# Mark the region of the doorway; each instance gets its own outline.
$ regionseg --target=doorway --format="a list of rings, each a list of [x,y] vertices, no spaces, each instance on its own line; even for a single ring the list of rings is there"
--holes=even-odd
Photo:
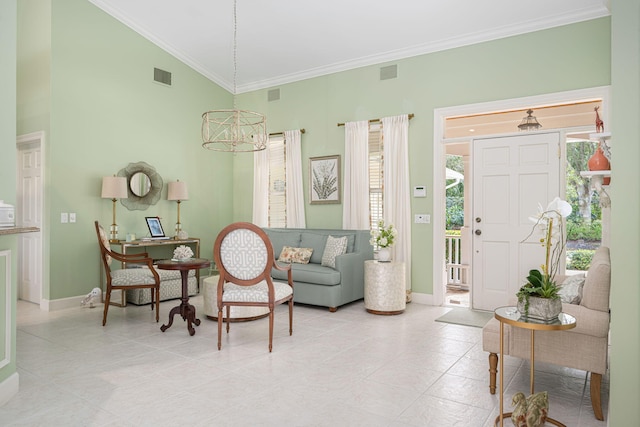
[[[18,299],[24,300],[40,305],[42,300],[43,256],[43,242],[42,235],[44,194],[43,189],[43,164],[44,132],[37,132],[19,136],[16,143],[17,149],[17,189],[16,218],[18,227],[38,227],[38,232],[20,234],[18,240]]]
[[[446,242],[446,192],[445,188],[448,182],[446,178],[445,157],[451,146],[466,144],[471,151],[471,140],[488,137],[526,135],[517,131],[517,120],[515,124],[505,119],[505,112],[510,114],[516,111],[526,111],[529,107],[550,108],[557,106],[570,106],[598,101],[601,105],[600,114],[605,122],[609,122],[609,87],[593,88],[531,97],[436,109],[434,113],[434,169],[433,248],[433,305],[447,305],[447,246],[441,242]],[[552,129],[557,132],[585,127],[584,117],[588,117],[588,123],[592,122],[593,110],[580,119],[575,115],[544,118],[543,129]],[[473,134],[474,129],[467,129],[455,136],[451,137],[446,136],[447,120],[451,118],[470,118],[477,121],[474,127],[483,133],[481,137]],[[504,126],[494,133],[490,132],[494,124],[482,122],[483,116],[498,115],[496,122],[502,125],[509,123],[510,129],[516,129],[506,132]],[[465,188],[473,186],[473,173],[475,160],[470,158],[469,164],[465,166]],[[467,228],[467,234],[472,240],[476,237],[471,230],[473,223],[470,209],[465,209],[465,225],[461,233]],[[469,288],[471,304],[469,308],[490,309],[474,306],[473,297],[474,292],[481,292],[482,286],[474,283],[470,279]],[[559,178],[560,188],[564,188],[565,183],[562,166]],[[473,261],[469,260],[468,269],[473,279]],[[469,201],[465,200],[465,206],[472,206],[474,201],[472,195]],[[535,200],[533,212],[539,201]],[[468,249],[473,246],[473,242],[468,245]],[[564,152],[560,156],[564,160]]]

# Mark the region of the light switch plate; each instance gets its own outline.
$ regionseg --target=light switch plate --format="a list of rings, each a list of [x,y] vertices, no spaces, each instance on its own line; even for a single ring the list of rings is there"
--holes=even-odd
[[[69,213],[69,222],[72,223],[76,223],[76,213]]]
[[[428,214],[415,214],[414,221],[416,223],[422,224],[426,224],[430,223],[430,215]]]
[[[61,223],[68,223],[69,221],[68,213],[61,213],[61,215],[60,219]]]

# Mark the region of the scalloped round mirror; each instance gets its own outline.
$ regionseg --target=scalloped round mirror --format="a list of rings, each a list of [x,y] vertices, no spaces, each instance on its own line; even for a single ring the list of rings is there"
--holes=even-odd
[[[117,175],[123,177],[127,177],[128,189],[128,199],[119,199],[123,206],[130,210],[145,210],[150,206],[156,204],[160,197],[163,186],[163,181],[160,175],[156,171],[154,167],[144,162],[139,162],[135,163],[131,163],[126,167],[120,170]]]
[[[129,188],[133,194],[139,197],[145,197],[150,192],[151,188],[151,181],[149,177],[145,173],[141,172],[137,172],[130,177],[129,184]]]

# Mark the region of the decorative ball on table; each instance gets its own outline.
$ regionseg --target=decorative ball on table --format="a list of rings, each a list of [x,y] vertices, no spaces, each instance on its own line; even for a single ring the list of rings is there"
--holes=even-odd
[[[187,260],[193,257],[193,252],[190,247],[184,245],[180,245],[174,250],[173,255],[173,260],[182,261]]]

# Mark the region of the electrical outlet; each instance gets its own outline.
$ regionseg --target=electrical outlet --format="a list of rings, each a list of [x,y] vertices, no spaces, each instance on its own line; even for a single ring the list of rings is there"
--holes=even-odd
[[[61,213],[61,215],[60,219],[61,223],[68,223],[69,220],[68,213]]]
[[[72,223],[76,223],[76,213],[69,213],[69,222]]]

